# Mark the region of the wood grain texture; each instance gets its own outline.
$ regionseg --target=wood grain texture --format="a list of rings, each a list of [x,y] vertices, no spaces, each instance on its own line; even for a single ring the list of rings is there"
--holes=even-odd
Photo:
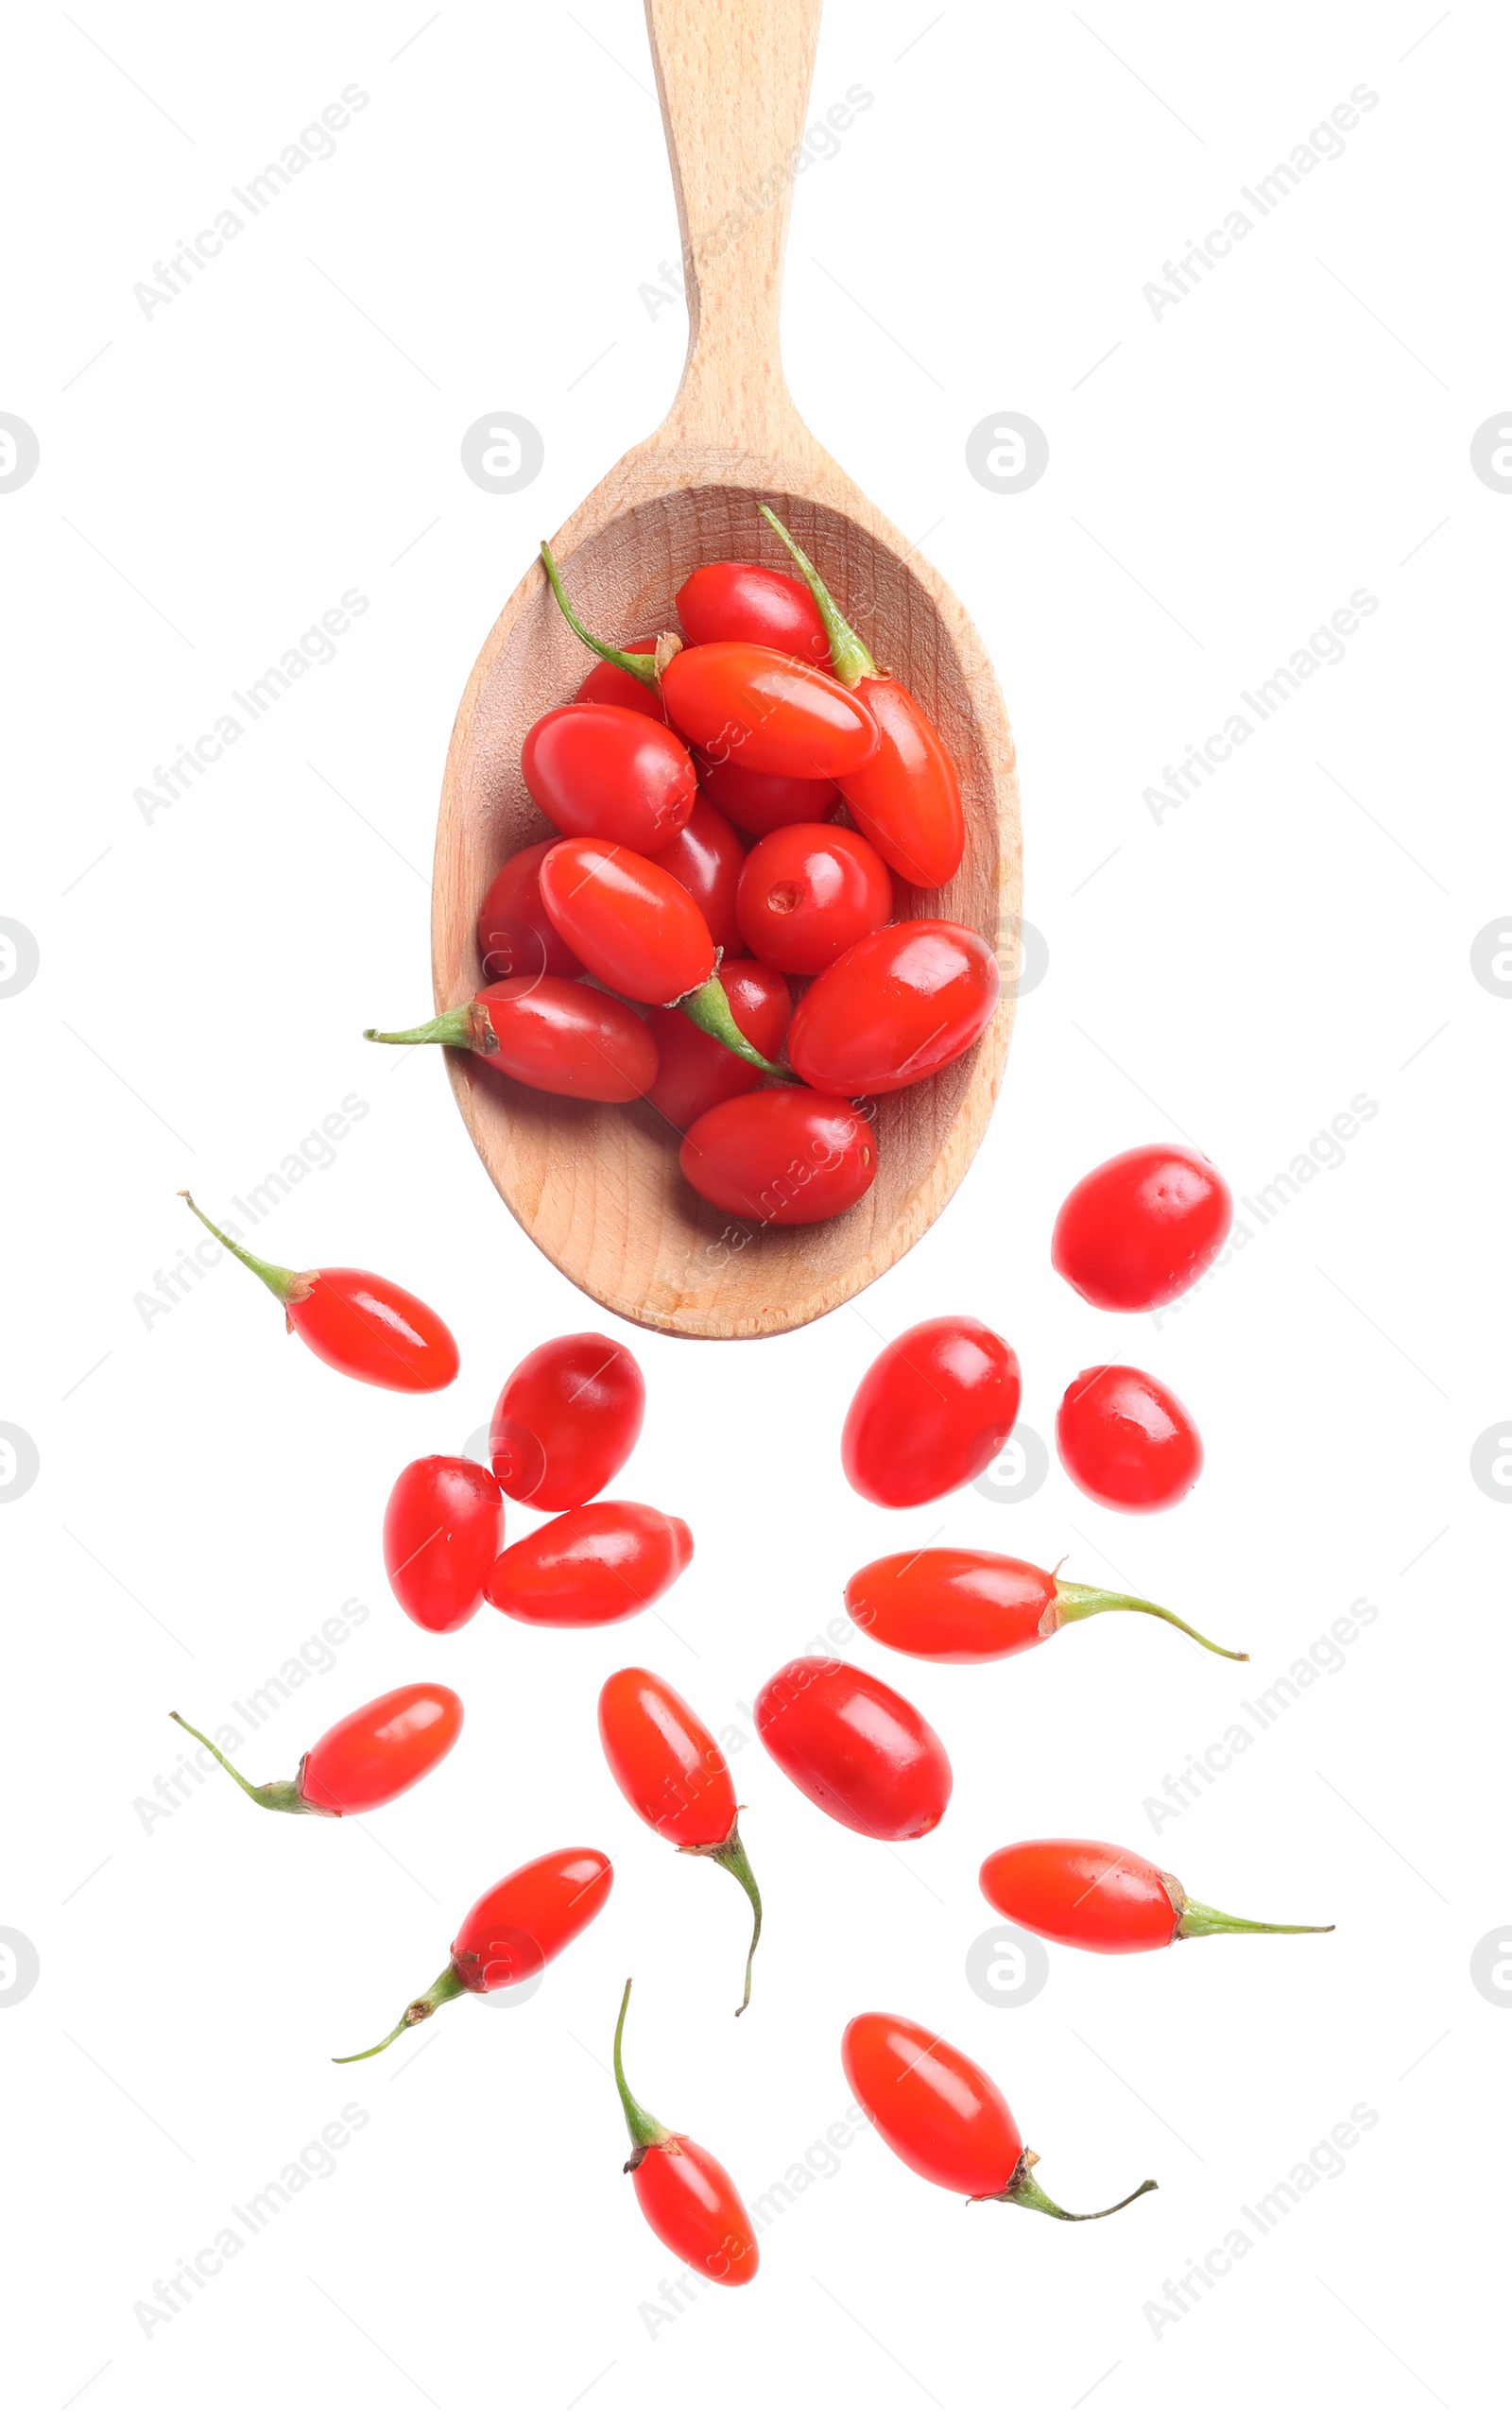
[[[688,366],[667,421],[617,465],[552,541],[569,589],[590,627],[618,640],[672,624],[675,590],[699,562],[730,558],[791,566],[756,507],[768,501],[816,561],[881,663],[905,679],[938,726],[962,777],[967,852],[949,887],[926,898],[899,885],[899,914],[937,913],[975,927],[997,952],[1006,989],[974,1050],[938,1075],[876,1105],[879,1176],[868,1195],[842,1218],[795,1229],[733,1223],[695,1195],[679,1176],[676,1132],[645,1103],[627,1110],[542,1095],[495,1074],[471,1054],[447,1054],[455,1092],[478,1151],[509,1209],[557,1266],[610,1312],[671,1334],[724,1338],[777,1334],[835,1308],[890,1267],[936,1218],[964,1176],[988,1123],[1008,1049],[1019,960],[1021,854],[1013,744],[998,684],[972,626],[944,583],[821,449],[799,418],[782,379],[778,340],[781,274],[796,146],[802,129],[821,0],[645,0],[684,242],[690,317]],[[462,1002],[482,983],[473,926],[486,886],[505,858],[550,831],[526,794],[518,764],[524,736],[539,715],[571,696],[592,661],[558,613],[538,563],[518,585],[486,641],[459,706],[445,773],[436,854],[433,956],[437,1006]]]

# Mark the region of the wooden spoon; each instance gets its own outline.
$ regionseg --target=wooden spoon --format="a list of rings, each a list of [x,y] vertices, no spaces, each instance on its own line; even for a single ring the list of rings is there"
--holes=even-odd
[[[677,1135],[651,1107],[606,1108],[535,1092],[488,1071],[469,1053],[447,1054],[454,1091],[480,1156],[509,1209],[553,1263],[603,1306],[631,1322],[676,1334],[730,1339],[784,1332],[841,1305],[900,1260],[949,1201],[981,1141],[1006,1059],[1019,960],[1020,843],[1013,745],[999,688],[971,623],[943,582],[820,448],[798,416],[780,368],[780,293],[794,159],[802,132],[822,0],[645,0],[684,246],[691,341],[682,384],[662,426],[617,465],[551,542],[587,627],[616,642],[674,624],[674,592],[698,563],[722,558],[791,564],[756,507],[768,501],[812,558],[880,662],[904,679],[937,724],[960,771],[969,834],[962,866],[942,894],[899,893],[899,915],[939,914],[974,927],[999,953],[1005,997],[973,1051],[934,1078],[883,1099],[877,1108],[878,1177],[859,1205],[836,1220],[796,1228],[742,1225],[699,1200],[679,1176]],[[520,777],[521,743],[540,714],[570,698],[592,662],[555,608],[538,561],[523,578],[490,633],[461,700],[446,765],[435,865],[433,962],[438,1008],[465,1001],[482,981],[473,927],[487,885],[506,857],[549,833]]]

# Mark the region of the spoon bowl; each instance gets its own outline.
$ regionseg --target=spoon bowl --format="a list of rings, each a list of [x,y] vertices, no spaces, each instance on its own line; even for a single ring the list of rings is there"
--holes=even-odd
[[[684,238],[691,342],[682,385],[663,425],[615,467],[551,541],[570,595],[588,627],[613,641],[675,626],[675,591],[698,564],[726,558],[792,565],[756,508],[769,503],[822,572],[844,613],[934,719],[960,774],[968,842],[951,884],[927,895],[897,885],[898,916],[937,915],[975,928],[999,955],[1005,993],[973,1049],[939,1074],[873,1104],[879,1174],[867,1195],[840,1218],[796,1228],[736,1222],[695,1194],[679,1174],[677,1133],[648,1103],[610,1108],[540,1093],[495,1074],[469,1052],[447,1053],[453,1089],[480,1156],[509,1209],[551,1262],[607,1309],[634,1323],[679,1335],[727,1338],[778,1334],[834,1309],[890,1267],[937,1216],[963,1177],[989,1119],[1008,1047],[1019,961],[1020,843],[1012,738],[994,675],[970,620],[943,582],[823,451],[799,420],[782,377],[777,325],[788,199],[812,70],[821,0],[645,0]],[[432,956],[438,1008],[465,1000],[482,982],[474,922],[487,887],[507,856],[551,834],[519,772],[522,743],[538,716],[571,697],[593,661],[560,616],[538,561],[520,582],[487,639],[460,704],[446,766],[436,854]]]

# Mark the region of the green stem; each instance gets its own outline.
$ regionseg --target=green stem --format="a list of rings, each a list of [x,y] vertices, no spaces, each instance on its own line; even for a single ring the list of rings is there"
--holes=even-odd
[[[344,2065],[372,2057],[387,2049],[403,2032],[429,2018],[437,2009],[469,1989],[455,1966],[449,1965],[425,1994],[409,2003],[397,2024],[379,2043],[354,2055],[335,2056],[334,2065]]]
[[[1057,1624],[1077,1621],[1106,1611],[1121,1609],[1146,1612],[1169,1623],[1206,1649],[1235,1661],[1249,1661],[1248,1653],[1228,1650],[1206,1638],[1172,1611],[1151,1602],[1114,1590],[1108,1590],[1069,1583],[1057,1583],[1055,1608]]]
[[[622,2040],[633,1980],[627,1980],[613,2042],[613,2065],[615,2080],[634,2150],[630,2161],[624,2166],[627,2172],[636,2169],[648,2151],[669,2139],[671,2133],[643,2108],[631,2094],[625,2076],[622,2055]]]
[[[1231,1932],[1259,1933],[1323,1933],[1336,1930],[1332,1926],[1278,1924],[1234,1917],[1199,1902],[1188,1898],[1182,1894],[1178,1918],[1173,1940]]]
[[[770,507],[764,505],[759,508],[797,562],[821,618],[829,641],[832,666],[835,676],[846,688],[854,689],[862,679],[877,676],[879,668],[868,649],[840,610],[816,569]]]
[[[1007,2187],[993,2198],[972,2198],[969,2200],[991,2199],[1014,2203],[1062,2221],[1076,2222],[1100,2219],[1120,2211],[1147,2192],[1157,2190],[1159,2182],[1147,2178],[1130,2194],[1113,2206],[1091,2214],[1079,2214],[1066,2211],[1046,2195],[1033,2178],[1030,2156],[1024,2155]]]
[[[298,1780],[274,1782],[254,1787],[236,1770],[214,1743],[175,1711],[170,1711],[170,1718],[205,1746],[248,1796],[264,1808],[282,1812],[336,1815],[340,1812],[322,1809],[304,1798]]]
[[[235,1243],[201,1211],[187,1190],[179,1191],[195,1214],[225,1248],[253,1272],[284,1305],[305,1300],[312,1291],[312,1274],[298,1272],[262,1260]]]
[[[754,1924],[746,1964],[744,2000],[734,2015],[743,2015],[750,2001],[752,1960],[761,1936],[763,1914],[760,1891],[740,1836],[737,1821],[723,1844],[681,1846],[689,1855],[707,1856],[734,1877],[747,1896],[754,1914]]]
[[[678,1005],[696,1026],[767,1076],[793,1084],[801,1082],[792,1071],[765,1057],[746,1038],[735,1021],[727,993],[717,975],[713,975]]]
[[[634,677],[655,692],[659,689],[660,679],[657,656],[616,649],[598,640],[583,625],[567,596],[550,545],[544,540],[541,543],[541,557],[555,598],[568,624],[583,644],[604,660]]]
[[[486,1009],[475,1000],[454,1008],[411,1030],[393,1031],[364,1029],[364,1039],[392,1045],[436,1044],[488,1053],[497,1051],[497,1037]]]

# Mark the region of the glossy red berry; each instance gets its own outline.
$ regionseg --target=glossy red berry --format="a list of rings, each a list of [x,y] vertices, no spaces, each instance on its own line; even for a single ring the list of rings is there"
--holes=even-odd
[[[393,1689],[361,1707],[331,1726],[302,1758],[294,1780],[254,1786],[247,1782],[215,1743],[175,1712],[171,1718],[204,1745],[253,1802],[278,1812],[337,1816],[361,1814],[397,1798],[431,1772],[452,1749],[463,1725],[463,1705],[455,1692],[439,1684],[411,1684]]]
[[[575,1627],[624,1621],[640,1613],[674,1584],[693,1556],[693,1537],[685,1521],[632,1501],[600,1501],[563,1514],[505,1550],[493,1567],[484,1592],[491,1605],[519,1621],[542,1625]]]
[[[863,836],[837,825],[798,824],[780,829],[759,841],[740,869],[735,907],[740,932],[750,953],[770,965],[795,974],[818,974],[854,943],[885,925],[893,911],[892,881],[884,860]]]
[[[1179,1502],[1194,1485],[1203,1468],[1203,1448],[1193,1418],[1171,1390],[1146,1373],[1130,1366],[1104,1365],[1085,1368],[1068,1387],[1057,1416],[1057,1445],[1068,1476],[1088,1495],[1110,1509],[1136,1512],[1163,1511]]]
[[[669,2131],[636,2101],[627,2087],[623,2063],[623,2033],[632,1985],[627,1982],[614,2039],[614,2074],[633,2149],[626,2169],[632,2176],[638,2204],[651,2229],[680,2261],[714,2284],[743,2285],[755,2276],[759,2260],[755,2233],[734,2183],[719,2161],[688,2137]]]
[[[582,965],[552,925],[541,899],[539,876],[541,862],[556,836],[514,853],[492,879],[478,917],[477,944],[484,980],[489,984],[513,977],[536,978],[544,975],[566,978],[583,974]]]
[[[299,1780],[306,1799],[336,1815],[361,1813],[387,1803],[427,1775],[452,1750],[463,1723],[463,1706],[455,1692],[438,1684],[412,1684],[390,1690],[327,1731],[305,1756]]]
[[[841,1457],[850,1486],[873,1503],[892,1506],[919,1504],[962,1486],[994,1462],[1006,1443],[1018,1416],[1022,1380],[1017,1355],[1003,1338],[971,1315],[948,1315],[919,1323],[889,1343],[868,1366],[852,1399],[842,1432]]]
[[[1198,1153],[1179,1146],[1146,1146],[1121,1153],[1091,1171],[1072,1189],[1058,1212],[1051,1243],[1054,1266],[1086,1299],[1101,1309],[1125,1312],[1155,1309],[1178,1297],[1201,1278],[1220,1251],[1232,1223],[1232,1196],[1220,1173]]]
[[[792,1065],[804,1081],[819,1089],[853,1096],[896,1091],[922,1080],[956,1060],[978,1039],[991,1017],[1001,990],[997,962],[985,941],[971,929],[936,919],[899,921],[856,942],[816,977],[795,1014],[788,1045]]]
[[[759,837],[788,824],[820,822],[832,816],[840,803],[839,786],[832,780],[755,772],[728,758],[715,762],[695,751],[700,787],[706,797],[741,831]]]
[[[671,727],[714,763],[727,758],[753,771],[815,778],[837,778],[865,762],[877,748],[877,727],[868,709],[817,666],[767,647],[741,642],[717,642],[683,649],[663,668],[661,683]]]
[[[555,1512],[583,1505],[608,1486],[633,1450],[644,1418],[645,1388],[639,1364],[627,1348],[598,1332],[578,1332],[547,1341],[527,1354],[505,1383],[490,1425],[490,1451],[493,1475],[507,1495],[520,1503]]]
[[[723,1844],[736,1826],[737,1804],[727,1761],[707,1727],[674,1689],[645,1668],[629,1667],[611,1675],[602,1687],[598,1704],[599,1733],[606,1759],[621,1792],[644,1823],[679,1849],[710,1850]]]
[[[886,861],[909,884],[926,890],[948,883],[962,857],[965,841],[964,809],[954,764],[933,722],[904,684],[879,668],[868,648],[839,610],[818,572],[768,506],[760,510],[797,561],[827,635],[831,661],[836,677],[869,712],[878,730],[878,747],[861,766],[841,775],[841,787],[853,818]]]
[[[764,1082],[762,1072],[731,1052],[721,1040],[696,1027],[680,1008],[651,1008],[645,1022],[659,1054],[658,1076],[646,1098],[680,1135],[717,1102],[758,1090]],[[738,1029],[763,1056],[776,1062],[783,1047],[791,1014],[791,999],[785,978],[777,971],[744,957],[725,958],[715,972]]]
[[[378,2044],[356,2055],[340,2056],[338,2065],[373,2056],[387,2048],[404,2030],[428,2018],[439,2006],[464,1993],[482,1995],[517,1986],[540,1973],[601,1911],[613,1882],[613,1868],[608,1857],[597,1849],[570,1847],[525,1863],[486,1892],[468,1913],[452,1946],[450,1962],[427,1992],[408,2004],[395,2027]]]
[[[482,1604],[484,1584],[504,1542],[503,1495],[495,1477],[480,1464],[462,1457],[433,1455],[412,1462],[401,1472],[387,1500],[383,1537],[385,1566],[396,1599],[412,1621],[431,1632],[447,1633],[465,1623]]]
[[[1219,1933],[1314,1933],[1333,1931],[1332,1926],[1279,1924],[1235,1918],[1191,1898],[1177,1880],[1141,1854],[1097,1840],[1054,1839],[1017,1843],[995,1851],[981,1864],[980,1884],[985,1898],[1003,1915],[1030,1931],[1067,1947],[1108,1954],[1126,1954],[1167,1947],[1178,1940]]]
[[[987,1551],[928,1547],[878,1558],[853,1574],[846,1586],[845,1606],[859,1629],[902,1654],[936,1662],[973,1663],[1018,1655],[1055,1637],[1065,1625],[1108,1610],[1127,1609],[1152,1614],[1216,1654],[1246,1662],[1246,1654],[1220,1648],[1168,1609],[1122,1591],[1076,1584],[1017,1558]]]
[[[954,1784],[944,1745],[921,1713],[891,1687],[855,1667],[829,1658],[806,1657],[790,1661],[762,1688],[754,1707],[762,1743],[795,1786],[828,1814],[852,1830],[886,1841],[916,1840],[936,1829],[946,1810]]]
[[[877,1163],[875,1139],[868,1121],[844,1099],[784,1085],[741,1095],[710,1108],[687,1129],[679,1156],[682,1174],[699,1194],[724,1211],[758,1225],[799,1226],[835,1216],[852,1208],[874,1182]]]
[[[548,712],[529,730],[522,751],[521,770],[531,798],[561,833],[593,838],[647,853],[665,848],[687,824],[696,797],[696,779],[691,757],[677,735],[652,719],[619,705],[573,704]]]
[[[709,1729],[674,1688],[646,1669],[631,1667],[611,1675],[602,1687],[598,1704],[599,1733],[606,1759],[623,1795],[645,1824],[679,1851],[709,1857],[736,1878],[755,1913],[739,2016],[749,2003],[752,1960],[762,1928],[762,1899],[739,1834],[736,1799],[728,1762]]]
[[[965,846],[964,810],[954,764],[936,729],[908,690],[891,678],[862,676],[852,692],[868,709],[879,730],[879,746],[872,759],[843,777],[842,793],[855,822],[903,881],[924,890],[938,888],[954,874]]]
[[[541,874],[541,897],[554,925],[599,981],[637,1002],[669,1005],[704,984],[714,971],[715,948],[703,914],[683,885],[651,860],[627,849],[605,846],[593,840],[567,840],[555,845],[543,862]]]
[[[594,664],[574,696],[577,702],[618,705],[664,724],[666,713],[658,692],[614,663],[603,660]],[[627,653],[653,655],[657,643],[656,633],[625,643]]]
[[[954,2193],[982,2200],[1004,2192],[1018,2173],[1024,2153],[1022,2139],[1003,2095],[984,2071],[931,2031],[889,2013],[867,2012],[850,2020],[842,2037],[842,2062],[850,2088],[889,2149],[916,2173]]]
[[[656,851],[653,862],[683,885],[701,911],[715,945],[728,953],[745,954],[736,912],[736,895],[747,852],[731,823],[702,798],[696,800],[688,822],[669,847]]]
[[[649,1091],[659,1069],[655,1043],[643,1020],[625,1003],[590,985],[558,977],[520,975],[493,983],[461,1005],[411,1030],[365,1030],[367,1039],[395,1045],[435,1044],[471,1051],[484,1068],[539,1091],[589,1101],[621,1103],[638,1099]]]
[[[931,2029],[892,2014],[871,2011],[851,2019],[842,2037],[842,2060],[848,2083],[882,2139],[901,2161],[929,2182],[972,2201],[989,2199],[1015,2203],[1064,2221],[1106,2217],[1156,2188],[1148,2179],[1123,2202],[1096,2214],[1069,2213],[1055,2204],[1034,2181],[1037,2155],[1027,2151],[1009,2107],[996,2084],[976,2063]]]
[[[396,1283],[368,1271],[335,1266],[300,1272],[268,1263],[251,1254],[204,1216],[185,1192],[190,1208],[223,1246],[255,1274],[284,1307],[286,1326],[320,1359],[347,1376],[402,1393],[432,1392],[449,1385],[459,1368],[459,1354],[452,1332],[429,1306]]]
[[[681,585],[675,599],[683,632],[691,644],[703,644],[715,641],[751,641],[829,668],[829,644],[820,616],[804,584],[790,575],[760,564],[724,561],[701,565]]]

